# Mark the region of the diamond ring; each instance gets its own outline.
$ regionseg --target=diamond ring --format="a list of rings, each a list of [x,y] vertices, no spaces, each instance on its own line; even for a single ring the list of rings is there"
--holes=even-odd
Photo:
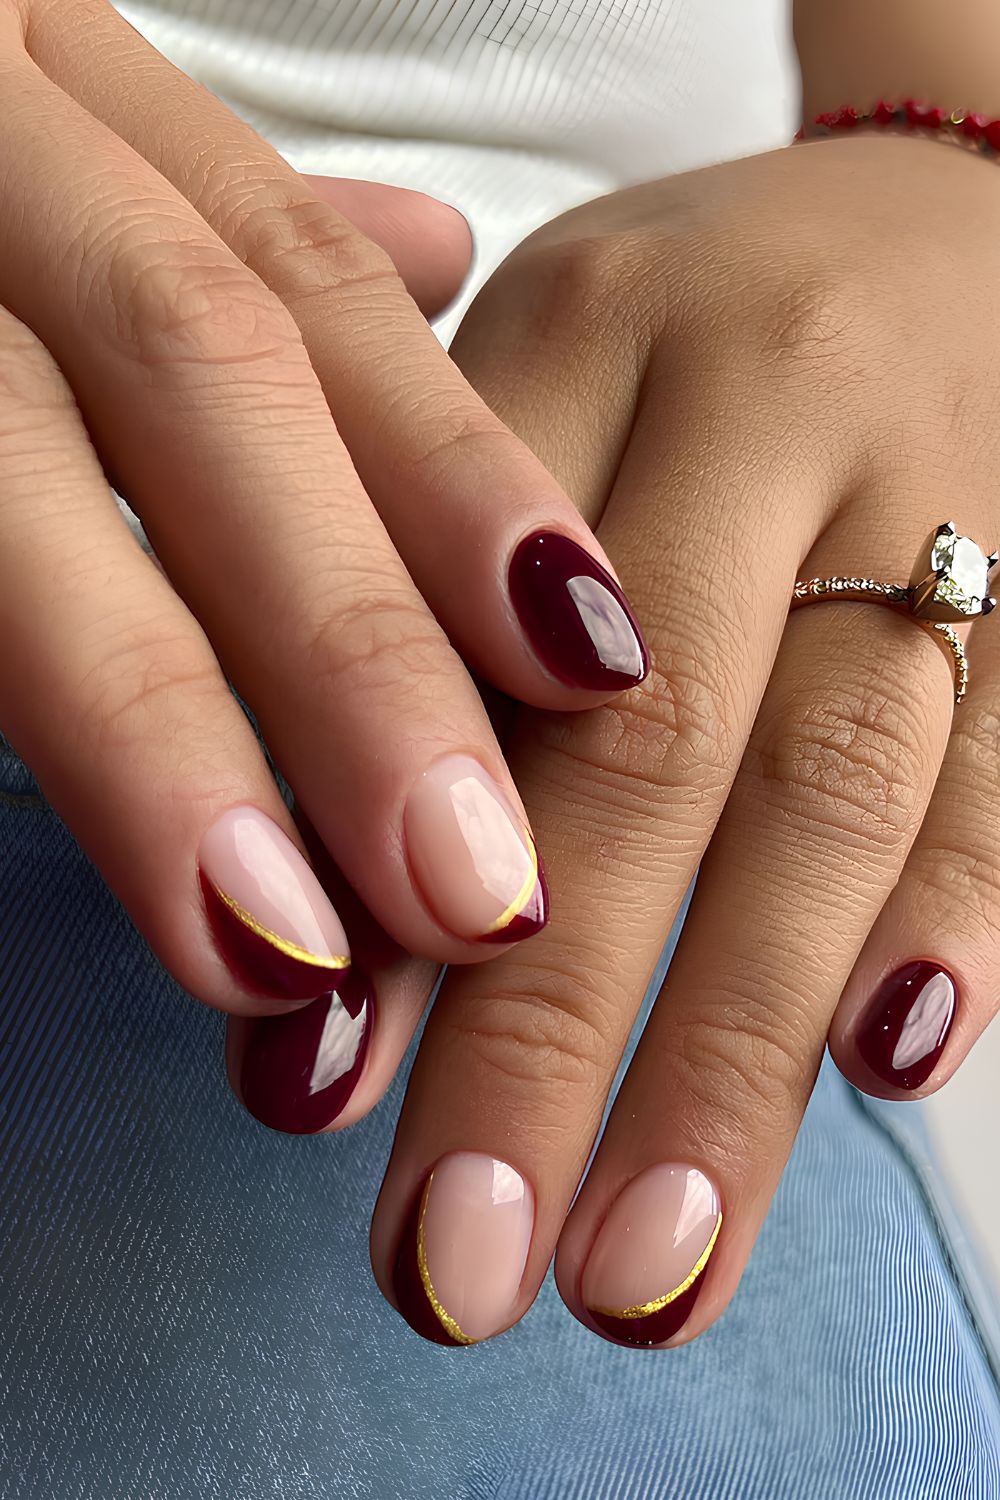
[[[955,662],[955,704],[963,700],[968,686],[968,664],[964,646],[953,625],[990,613],[997,603],[989,593],[989,575],[1000,559],[996,550],[987,556],[973,540],[959,534],[953,522],[938,525],[921,548],[907,586],[866,578],[837,576],[800,581],[794,585],[792,606],[818,599],[874,597],[888,604],[905,605],[916,620],[926,623],[943,636]]]

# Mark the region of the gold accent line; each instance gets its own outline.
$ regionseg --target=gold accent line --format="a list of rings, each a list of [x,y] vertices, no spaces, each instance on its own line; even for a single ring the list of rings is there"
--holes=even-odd
[[[704,1269],[714,1248],[721,1228],[723,1216],[720,1212],[708,1244],[685,1281],[669,1292],[644,1304],[631,1306],[624,1309],[614,1309],[595,1307],[591,1311],[619,1319],[632,1320],[645,1317],[657,1313],[688,1290],[693,1284]]]
[[[486,930],[486,935],[498,932],[505,928],[516,916],[520,915],[534,891],[538,880],[538,859],[536,847],[530,829],[524,828],[524,834],[526,839],[531,866],[522,886],[514,900]]]
[[[351,963],[350,955],[339,955],[321,956],[281,937],[261,924],[231,897],[212,882],[212,887],[219,899],[246,927],[285,955],[311,965],[338,971],[348,968]]]
[[[420,1209],[417,1230],[417,1260],[419,1273],[425,1294],[436,1316],[444,1329],[456,1343],[467,1346],[474,1344],[478,1341],[466,1335],[440,1302],[431,1280],[427,1263],[424,1230],[424,1224],[433,1176],[433,1171],[429,1176],[423,1192]]]

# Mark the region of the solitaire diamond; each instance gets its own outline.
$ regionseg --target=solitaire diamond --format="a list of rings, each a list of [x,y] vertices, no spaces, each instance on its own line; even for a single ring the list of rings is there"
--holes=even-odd
[[[958,535],[954,530],[943,530],[935,536],[931,550],[931,569],[936,572],[944,571],[938,581],[934,597],[937,601],[951,606],[965,615],[976,616],[983,611],[983,603],[989,592],[989,563],[981,548],[970,538]]]

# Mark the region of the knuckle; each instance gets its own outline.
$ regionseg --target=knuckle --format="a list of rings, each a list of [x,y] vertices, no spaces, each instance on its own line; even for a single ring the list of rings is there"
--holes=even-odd
[[[845,692],[821,702],[810,693],[790,696],[776,706],[762,711],[742,768],[754,791],[783,812],[802,818],[806,823],[863,838],[873,849],[894,852],[920,819],[926,794],[927,767],[920,747],[921,734],[909,710],[891,694],[874,688]]]
[[[107,274],[99,284],[92,268],[81,294],[88,312],[95,310],[102,328],[111,328],[117,348],[147,369],[203,365],[217,369],[258,364],[309,364],[295,320],[279,300],[250,270],[207,245],[157,240],[154,228],[133,227],[120,233],[107,263]]]
[[[368,698],[412,696],[426,700],[428,688],[438,683],[442,700],[452,658],[451,649],[433,617],[414,593],[401,587],[399,580],[370,580],[366,586],[354,580],[355,596],[332,613],[326,613],[311,627],[302,658],[310,677],[337,695],[359,693]]]
[[[276,282],[296,302],[316,295],[345,294],[355,288],[399,294],[403,288],[396,267],[387,253],[331,208],[315,200],[305,199],[280,204],[273,201],[251,203],[239,213],[229,213],[230,229],[224,236],[239,256],[269,283]]]
[[[676,1026],[671,1041],[670,1066],[676,1070],[677,1082],[700,1116],[730,1145],[745,1142],[748,1127],[761,1131],[776,1119],[795,1121],[805,1105],[818,1065],[817,1044],[800,1009],[777,1011],[770,995],[757,998],[744,995],[718,997],[708,1009]]]
[[[553,1091],[566,1098],[584,1093],[603,1096],[610,1082],[610,1071],[617,1056],[612,1018],[599,1001],[583,1006],[568,997],[565,977],[542,978],[532,989],[510,985],[493,989],[488,997],[457,1008],[450,1025],[462,1052],[475,1058],[488,1074],[495,1074],[505,1087],[523,1085],[522,1096],[528,1099],[542,1082],[547,1095],[539,1104],[539,1118],[551,1117]]]
[[[182,734],[177,733],[177,724],[211,722],[215,716],[205,711],[217,702],[223,683],[214,657],[194,638],[154,619],[137,624],[115,616],[101,622],[99,660],[81,676],[75,696],[80,706],[79,724],[84,737],[93,741],[98,753],[117,754],[162,733],[169,723],[178,743],[177,774],[183,776]]]
[[[958,839],[921,841],[911,853],[907,866],[907,877],[938,901],[941,897],[962,913],[962,921],[976,926],[992,943],[1000,910],[1000,841],[984,826],[983,831],[960,845]]]
[[[849,283],[805,272],[791,280],[786,281],[759,303],[757,337],[764,363],[789,369],[798,376],[803,365],[833,362],[839,366],[841,359],[849,357],[858,311]]]
[[[664,805],[676,806],[678,791],[683,789],[699,800],[723,797],[738,759],[738,747],[730,726],[735,718],[709,665],[692,653],[688,658],[675,649],[667,672],[654,666],[644,683],[581,720],[579,716],[550,716],[543,721],[541,732],[547,750],[570,761],[573,783],[642,817],[660,817]]]
[[[640,258],[628,234],[608,232],[555,241],[544,237],[537,242],[528,240],[500,267],[479,297],[501,312],[506,321],[512,314],[530,325],[534,337],[578,344],[586,342],[591,334],[599,334],[606,349],[609,327],[621,327],[624,335],[629,320],[641,315],[648,302],[655,304],[656,298],[628,297],[629,284],[637,271]],[[620,316],[608,320],[609,298]]]

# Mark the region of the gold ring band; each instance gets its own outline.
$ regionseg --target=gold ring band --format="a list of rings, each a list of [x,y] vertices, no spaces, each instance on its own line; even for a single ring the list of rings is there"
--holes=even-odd
[[[889,605],[905,606],[912,617],[941,634],[953,658],[955,674],[955,703],[960,704],[966,693],[970,676],[964,644],[953,626],[991,612],[997,603],[989,594],[989,575],[1000,559],[996,550],[987,556],[978,545],[959,533],[953,522],[938,525],[921,548],[907,586],[856,576],[836,576],[797,581],[793,589],[792,606],[817,600],[874,598]]]

